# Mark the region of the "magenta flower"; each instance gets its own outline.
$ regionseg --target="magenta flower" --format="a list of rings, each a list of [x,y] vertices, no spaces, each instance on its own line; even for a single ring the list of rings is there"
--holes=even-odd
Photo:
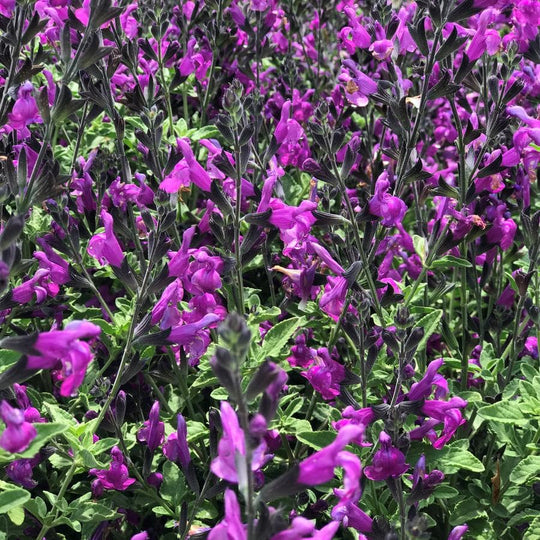
[[[11,298],[15,301],[21,304],[29,303],[35,295],[37,304],[44,301],[49,293],[54,297],[59,291],[58,285],[50,282],[50,270],[41,267],[32,277],[13,289]]]
[[[295,345],[291,347],[291,356],[288,357],[287,360],[292,367],[300,367],[304,368],[307,367],[313,363],[316,351],[306,345],[306,336],[302,332],[295,340]]]
[[[296,120],[290,117],[291,115],[290,111],[292,104],[290,100],[289,100],[284,103],[282,107],[280,120],[277,125],[274,133],[276,140],[279,144],[285,144],[290,150],[304,136],[304,130]]]
[[[371,214],[382,218],[381,224],[388,227],[395,226],[402,221],[407,209],[405,203],[400,199],[387,193],[390,184],[387,173],[383,172],[376,181],[375,192],[369,203],[369,210]]]
[[[164,435],[164,423],[159,420],[160,407],[158,401],[155,401],[149,413],[149,420],[144,422],[144,427],[139,430],[137,434],[137,439],[142,442],[146,442],[150,451],[153,452],[162,444]]]
[[[159,188],[168,193],[176,193],[183,188],[190,188],[193,183],[204,191],[210,192],[211,179],[209,175],[197,161],[191,148],[189,143],[189,139],[178,139],[178,144],[184,157],[175,166],[171,173],[161,182]]]
[[[66,325],[65,330],[55,330],[40,333],[33,347],[41,356],[28,356],[27,369],[50,369],[55,367],[60,361],[62,365],[61,376],[63,381],[60,390],[61,396],[71,396],[82,383],[88,366],[93,357],[89,344],[81,340],[81,338],[96,338],[100,333],[102,328],[87,321],[72,321]]]
[[[390,478],[396,478],[402,475],[409,467],[405,460],[404,454],[396,448],[392,446],[392,441],[389,435],[382,431],[379,436],[379,440],[381,447],[374,455],[371,465],[365,468],[364,472],[366,477],[374,481],[381,481]]]
[[[106,210],[102,210],[100,215],[104,225],[105,232],[94,235],[88,243],[87,252],[102,265],[108,264],[117,267],[121,266],[124,258],[124,254],[120,245],[114,233],[113,222],[113,218]]]
[[[334,476],[334,470],[338,463],[338,455],[345,447],[348,444],[363,433],[365,427],[357,425],[346,425],[338,433],[336,439],[328,446],[320,450],[307,458],[299,464],[299,470],[298,483],[308,486],[313,486],[325,483],[331,480]]]
[[[6,17],[11,17],[16,3],[16,0],[0,0],[0,14]]]
[[[437,386],[436,394],[435,395],[437,398],[446,396],[448,392],[448,384],[442,376],[437,374],[438,369],[444,364],[444,359],[440,358],[430,363],[423,378],[418,382],[413,384],[408,394],[408,399],[412,401],[429,397],[431,393],[433,385]]]
[[[469,528],[467,524],[457,526],[453,528],[448,537],[448,540],[461,540]]]
[[[24,413],[19,409],[14,408],[4,399],[0,405],[0,417],[7,426],[0,437],[0,447],[11,453],[18,453],[22,452],[28,448],[32,440],[37,436],[37,432],[34,426],[25,420]]]
[[[376,41],[369,47],[369,51],[372,53],[373,57],[380,61],[387,59],[392,54],[393,50],[393,41],[385,39]]]
[[[365,429],[369,424],[376,420],[376,415],[372,408],[368,407],[356,410],[351,406],[347,406],[342,412],[343,419],[333,423],[333,427],[338,430],[342,430],[345,425],[360,425]],[[353,441],[360,446],[371,446],[371,444],[363,442],[363,430],[359,437],[358,437]]]
[[[211,530],[208,536],[208,540],[247,540],[247,535],[246,528],[241,519],[240,507],[235,493],[230,489],[226,489],[224,498],[225,500],[225,516],[223,520]]]
[[[411,492],[407,500],[408,504],[417,504],[420,500],[428,498],[432,494],[434,490],[444,479],[444,474],[440,471],[436,469],[427,475],[426,472],[425,457],[423,453],[415,466],[412,479],[413,483]]]
[[[181,414],[177,414],[177,431],[169,435],[167,442],[163,446],[163,453],[171,461],[180,463],[181,467],[185,470],[188,466],[191,460],[187,439],[187,426],[184,418]]]
[[[31,82],[27,81],[21,85],[18,94],[18,98],[13,107],[12,112],[8,114],[9,125],[14,129],[20,131],[20,134],[24,137],[28,137],[30,133],[26,126],[32,123],[40,123],[41,119],[37,105],[35,100],[32,96],[33,86]]]
[[[108,470],[90,469],[89,474],[98,477],[92,483],[92,490],[97,497],[102,493],[104,489],[109,490],[113,490],[124,491],[137,480],[129,477],[128,469],[124,462],[124,456],[120,449],[115,445],[111,451],[112,461]]]
[[[193,226],[186,230],[183,234],[181,247],[178,252],[174,253],[168,265],[169,269],[169,276],[182,277],[185,273],[189,265],[189,248],[194,235],[197,229]]]
[[[199,335],[203,329],[207,328],[220,320],[220,316],[215,314],[207,314],[198,321],[180,326],[173,327],[167,339],[168,342],[185,346],[189,345],[199,337]]]
[[[350,26],[347,26],[341,29],[339,33],[339,37],[342,41],[344,46],[349,54],[353,55],[356,51],[356,48],[364,49],[369,47],[371,42],[371,37],[369,33],[360,23],[354,8],[348,6],[343,9],[348,18]]]
[[[338,521],[333,521],[319,530],[316,530],[316,526],[313,521],[303,517],[299,516],[293,519],[290,527],[287,529],[276,534],[271,537],[271,540],[298,540],[302,539],[321,540],[332,540],[334,537],[340,525]]]
[[[345,83],[345,94],[349,102],[360,107],[363,107],[367,105],[369,101],[368,96],[378,91],[377,83],[367,75],[363,73],[355,63],[351,60],[344,60],[343,63],[344,67],[346,68],[339,77],[339,81]]]
[[[152,324],[160,323],[160,328],[165,329],[170,328],[179,324],[181,319],[181,314],[178,306],[183,297],[184,292],[180,279],[176,279],[167,286],[163,292],[161,297],[152,310],[152,316],[151,320]]]
[[[486,236],[487,240],[491,243],[499,245],[503,251],[508,250],[512,244],[517,230],[517,226],[513,219],[507,216],[507,210],[505,204],[500,204],[495,211],[495,217],[493,221],[493,226],[487,231]]]
[[[19,459],[12,462],[5,468],[6,475],[15,483],[27,489],[32,489],[37,486],[37,482],[32,477],[34,468],[39,462],[41,458],[38,453],[37,457],[30,459]]]
[[[211,471],[218,477],[233,483],[239,483],[239,478],[237,467],[237,460],[246,455],[246,443],[244,431],[240,427],[236,413],[228,402],[222,400],[221,405],[221,422],[223,430],[223,434],[218,445],[218,456],[211,462]],[[257,446],[252,452],[252,470],[256,471],[265,463],[266,442],[262,438]]]
[[[340,394],[340,384],[345,377],[345,370],[344,366],[332,359],[326,348],[319,348],[315,357],[314,363],[307,372],[302,372],[302,375],[307,378],[315,390],[321,394],[324,399],[328,400],[332,400]]]
[[[450,439],[460,425],[464,424],[466,420],[462,416],[460,409],[467,406],[467,401],[458,397],[454,397],[447,401],[431,400],[425,401],[421,409],[422,414],[429,418],[425,421],[417,428],[413,429],[409,434],[411,439],[420,439],[426,436],[432,441],[434,448],[439,449],[443,447]],[[432,428],[443,421],[444,427],[439,437]]]

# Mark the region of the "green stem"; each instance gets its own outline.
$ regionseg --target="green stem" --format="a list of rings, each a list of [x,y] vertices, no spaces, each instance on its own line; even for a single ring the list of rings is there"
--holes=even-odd
[[[57,507],[58,501],[62,500],[73,478],[77,465],[75,461],[73,461],[65,477],[60,490],[57,496],[55,501],[52,506],[50,513],[49,511],[50,521],[46,517],[44,521],[48,521],[48,523],[44,522],[41,529],[36,538],[36,540],[43,540],[58,516],[58,511]]]

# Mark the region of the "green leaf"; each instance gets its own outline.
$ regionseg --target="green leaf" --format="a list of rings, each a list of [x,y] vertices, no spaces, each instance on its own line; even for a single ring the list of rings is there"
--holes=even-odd
[[[540,540],[540,517],[536,517],[529,525],[529,526],[525,532],[522,540]]]
[[[540,518],[540,510],[535,510],[530,508],[518,513],[510,519],[507,524],[508,527],[512,527],[518,524],[531,521],[537,518]]]
[[[54,423],[38,423],[34,424],[37,434],[26,451],[18,454],[12,454],[2,450],[0,453],[0,463],[8,463],[20,458],[31,458],[36,455],[48,440],[66,431],[70,427],[64,424]]]
[[[39,496],[34,499],[31,499],[26,502],[24,506],[28,511],[39,518],[44,518],[47,513],[47,507],[45,501]]]
[[[19,526],[23,524],[25,517],[24,507],[23,506],[20,506],[13,508],[7,512],[9,518],[15,525]]]
[[[456,449],[449,447],[445,456],[441,458],[440,462],[458,469],[462,469],[469,470],[473,472],[483,472],[485,468],[481,461],[470,452],[468,450]]]
[[[0,361],[1,371],[4,371],[17,362],[21,356],[21,352],[4,349],[3,348],[0,352]]]
[[[519,485],[527,483],[532,479],[540,476],[540,456],[532,455],[527,457],[517,464],[510,475],[510,481]]]
[[[163,465],[163,483],[160,489],[160,494],[164,501],[170,502],[172,506],[176,507],[181,503],[187,491],[187,489],[184,477],[179,468],[175,463],[168,461]]]
[[[301,442],[317,450],[325,447],[331,444],[335,440],[336,436],[336,432],[327,431],[311,432],[301,432],[296,434],[296,438]]]
[[[488,517],[486,511],[480,509],[479,505],[468,499],[466,499],[459,502],[451,513],[450,516],[450,522],[452,526],[463,524],[472,520],[484,517]]]
[[[428,248],[428,244],[427,239],[419,235],[413,234],[412,238],[415,251],[419,256],[423,264],[425,263],[427,255]]]
[[[442,484],[437,487],[432,495],[436,498],[451,499],[459,495],[460,492],[456,489],[446,484]]]
[[[440,258],[436,260],[431,263],[430,268],[445,268],[462,267],[469,268],[473,266],[468,260],[449,255]]]
[[[422,351],[426,346],[428,340],[431,335],[436,332],[443,315],[443,311],[440,309],[434,309],[432,312],[427,314],[422,317],[416,322],[416,326],[422,327],[424,330],[424,335],[418,346],[417,351],[418,352]]]
[[[266,334],[261,348],[257,357],[257,363],[262,362],[266,357],[275,358],[280,356],[281,351],[295,332],[298,327],[304,325],[307,320],[303,317],[292,317],[281,322],[272,327]]]
[[[31,494],[27,490],[20,488],[12,488],[4,490],[0,493],[0,514],[9,512],[13,509],[23,505],[31,498]]]
[[[494,404],[482,407],[478,410],[478,415],[482,418],[489,420],[503,423],[518,424],[524,424],[528,422],[521,411],[518,402],[501,401]]]
[[[86,500],[81,502],[79,498],[69,506],[74,508],[71,514],[71,519],[81,522],[101,522],[107,520],[115,519],[118,515],[115,509],[110,508],[103,504],[92,500]]]

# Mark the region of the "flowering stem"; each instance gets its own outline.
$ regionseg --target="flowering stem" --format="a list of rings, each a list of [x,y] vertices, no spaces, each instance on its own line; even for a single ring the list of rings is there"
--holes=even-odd
[[[406,540],[407,537],[406,532],[406,511],[404,499],[403,494],[403,484],[401,478],[397,478],[395,481],[396,489],[398,496],[398,502],[400,518],[400,540]]]
[[[429,85],[429,80],[431,76],[435,62],[435,56],[442,31],[442,26],[436,29],[432,46],[424,70],[424,78],[420,103],[411,134],[407,141],[407,144],[404,153],[400,153],[400,160],[397,169],[397,178],[395,188],[395,192],[399,197],[402,188],[403,178],[408,166],[412,151],[416,146],[419,133],[420,124],[423,118],[426,108]],[[403,154],[403,160],[401,157]]]
[[[205,479],[204,483],[192,507],[189,518],[187,520],[185,529],[181,535],[179,540],[185,540],[189,532],[191,524],[195,516],[196,511],[200,508],[200,502],[202,501],[207,489],[212,474],[209,471]]]
[[[169,131],[168,129],[169,136],[174,136],[174,128],[173,115],[171,103],[170,94],[169,88],[165,80],[163,60],[162,47],[162,42],[161,38],[158,42],[158,46],[157,48],[159,71],[161,82],[165,98],[166,107],[169,121]]]
[[[236,200],[234,216],[234,246],[236,266],[236,272],[238,289],[236,297],[238,314],[244,315],[244,291],[242,265],[242,256],[240,248],[240,231],[241,209],[242,185],[242,174],[240,168],[240,148],[238,130],[236,129],[234,134],[235,140],[235,159],[236,181]]]
[[[37,178],[40,168],[45,156],[52,134],[52,124],[48,122],[46,129],[40,150],[30,177],[21,205],[21,213],[25,212],[30,208],[32,201],[32,195],[33,187]]]
[[[73,478],[77,465],[76,461],[74,459],[68,471],[57,496],[48,515],[44,519],[42,527],[35,540],[42,540],[53,525],[58,516],[58,511],[57,506],[58,502],[62,500]]]
[[[243,432],[244,436],[246,453],[245,457],[246,479],[247,483],[245,497],[247,525],[248,529],[247,536],[247,540],[254,540],[253,532],[254,526],[254,516],[255,518],[253,499],[254,492],[252,468],[252,451],[249,439],[249,413],[244,395],[242,392],[240,383],[241,379],[240,373],[238,373],[236,379],[238,387],[236,394],[239,396],[238,410],[238,414]]]
[[[360,257],[362,264],[362,269],[367,281],[369,290],[371,294],[374,307],[378,317],[380,325],[384,328],[386,326],[384,318],[377,294],[376,286],[370,271],[368,259],[364,250],[353,206],[347,191],[345,183],[338,170],[335,156],[328,147],[328,155],[331,156],[333,171],[336,177],[339,181],[339,185],[344,197],[349,219],[353,230],[353,235]]]
[[[22,46],[22,37],[26,20],[26,5],[17,6],[15,13],[15,19],[17,22],[17,29],[15,34],[17,37],[17,41],[11,53],[11,61],[8,75],[4,83],[2,96],[0,102],[0,121],[4,122],[5,110],[10,88],[11,88],[16,69],[19,62],[19,58]]]
[[[516,310],[513,333],[512,339],[510,345],[509,362],[507,375],[502,386],[501,391],[508,385],[512,377],[513,370],[516,357],[516,342],[521,334],[520,325],[520,321],[525,299],[525,296],[520,296]],[[505,355],[506,357],[506,350]]]
[[[130,355],[136,326],[138,322],[139,313],[146,296],[151,271],[153,267],[153,263],[155,247],[149,255],[149,261],[141,284],[137,292],[133,314],[128,331],[125,347],[121,358],[114,384],[97,418],[96,426],[99,426],[121,386],[121,379]],[[159,238],[161,222],[158,222],[156,233],[156,238]]]

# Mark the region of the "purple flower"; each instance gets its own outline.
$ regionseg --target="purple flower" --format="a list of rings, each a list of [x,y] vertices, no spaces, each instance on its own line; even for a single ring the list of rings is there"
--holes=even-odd
[[[32,277],[13,289],[12,292],[12,299],[20,304],[29,303],[35,294],[37,303],[40,303],[44,301],[49,293],[54,297],[59,291],[58,285],[50,282],[51,273],[48,269],[40,268]]]
[[[181,247],[180,247],[179,251],[174,254],[168,264],[170,276],[179,277],[183,277],[189,266],[189,248],[194,235],[197,229],[193,226],[186,230],[183,234]]]
[[[354,439],[360,436],[364,430],[364,426],[354,425],[346,425],[338,433],[336,439],[328,446],[320,450],[307,458],[298,465],[300,470],[297,482],[307,486],[313,486],[325,483],[331,480],[334,476],[334,469],[338,464],[338,454]]]
[[[461,540],[467,531],[468,530],[468,526],[469,525],[465,524],[463,525],[457,526],[453,528],[448,537],[448,540]]]
[[[448,392],[448,385],[446,381],[442,376],[437,374],[438,369],[443,365],[444,361],[442,358],[432,361],[429,365],[423,378],[418,382],[412,385],[407,398],[412,401],[429,397],[433,385],[437,385],[441,390],[438,389],[436,393],[436,397],[444,397]]]
[[[209,175],[197,161],[191,148],[189,143],[189,139],[178,139],[178,144],[184,157],[177,163],[171,173],[161,182],[159,188],[168,193],[176,193],[183,188],[190,189],[192,183],[199,187],[201,190],[209,192],[211,184],[211,179]]]
[[[176,343],[180,345],[187,346],[189,345],[198,338],[198,334],[204,329],[220,320],[220,316],[215,314],[207,314],[198,321],[180,326],[173,327],[167,339],[168,342],[172,343]]]
[[[413,477],[413,483],[411,492],[407,500],[408,504],[417,504],[420,500],[428,498],[439,484],[444,480],[444,474],[440,471],[435,469],[430,473],[426,475],[425,456],[422,454],[414,468]]]
[[[12,112],[8,114],[9,125],[15,130],[19,130],[22,137],[28,137],[30,133],[26,126],[32,123],[40,123],[41,119],[37,105],[35,100],[32,96],[33,86],[31,82],[27,81],[19,87],[18,98],[13,107]]]
[[[59,285],[62,285],[66,283],[71,279],[69,273],[69,265],[63,258],[56,254],[52,248],[44,241],[39,242],[39,239],[38,241],[43,248],[45,252],[35,251],[33,255],[39,262],[39,267],[49,271],[49,275],[53,282]]]
[[[385,39],[376,41],[369,47],[369,51],[372,53],[373,57],[380,61],[387,59],[391,55],[393,51],[393,41]]]
[[[94,358],[88,343],[81,341],[81,338],[95,338],[102,332],[100,327],[87,321],[72,321],[66,325],[65,330],[55,330],[40,333],[33,347],[41,356],[28,356],[27,369],[52,369],[61,361],[62,365],[61,376],[63,380],[60,391],[61,396],[71,396],[78,387],[82,384],[88,364]]]
[[[167,442],[163,446],[163,452],[168,459],[174,462],[178,462],[184,470],[187,468],[191,460],[187,439],[187,426],[184,418],[181,414],[177,414],[177,431],[169,435]]]
[[[160,321],[160,328],[165,329],[170,328],[179,324],[181,319],[181,314],[178,308],[178,304],[183,299],[184,291],[180,279],[176,279],[166,287],[157,303],[152,310],[152,316],[151,320],[152,324],[156,324]]]
[[[147,540],[151,537],[149,535],[146,531],[142,531],[142,532],[136,534],[132,536],[130,540]]]
[[[240,507],[235,493],[230,489],[226,489],[224,498],[225,500],[225,516],[223,520],[211,530],[207,540],[245,540],[247,536],[246,528],[242,522],[241,518]]]
[[[339,37],[342,41],[348,53],[352,55],[356,52],[356,48],[364,49],[369,47],[371,42],[371,37],[368,31],[360,24],[354,8],[348,6],[343,9],[349,20],[351,26],[347,26],[341,29],[339,33]]]
[[[453,397],[449,401],[431,400],[425,401],[421,409],[422,414],[430,418],[419,427],[412,430],[408,435],[413,439],[420,439],[427,435],[432,442],[434,448],[439,449],[443,447],[451,438],[459,426],[466,422],[460,410],[467,406],[467,402],[461,398],[457,397]],[[439,437],[432,428],[442,422],[444,423],[443,431]]]
[[[14,408],[4,399],[0,405],[0,417],[7,426],[0,437],[0,447],[11,453],[18,453],[22,452],[28,448],[32,440],[37,436],[37,432],[34,426],[25,420],[24,413],[19,409]]]
[[[315,523],[311,520],[300,516],[294,518],[289,528],[276,534],[271,537],[271,540],[298,540],[302,539],[321,540],[332,540],[334,537],[340,525],[339,522],[334,521],[323,527],[321,530],[317,531]]]
[[[375,192],[369,203],[369,210],[371,214],[383,218],[381,222],[383,226],[391,227],[395,226],[402,221],[408,208],[402,200],[387,193],[390,184],[387,173],[383,172],[376,181]]]
[[[8,18],[12,16],[13,9],[15,8],[16,0],[0,0],[0,14]]]
[[[148,484],[158,489],[160,488],[163,482],[163,475],[158,472],[154,472],[149,475],[148,476],[146,480]]]
[[[92,484],[92,490],[98,497],[104,489],[109,490],[113,490],[124,491],[137,480],[129,477],[128,469],[124,462],[124,457],[120,449],[115,445],[111,451],[112,461],[108,470],[91,469],[88,473],[98,478]]]
[[[223,430],[223,434],[218,445],[218,456],[211,462],[211,470],[217,476],[230,482],[239,483],[239,477],[237,469],[237,464],[246,454],[246,443],[244,431],[240,427],[237,414],[227,401],[221,401],[221,422]],[[252,450],[252,470],[256,471],[265,463],[266,442],[262,439],[256,448]]]
[[[88,243],[87,252],[102,265],[108,264],[117,267],[121,266],[124,258],[124,254],[120,245],[114,233],[113,224],[113,218],[106,210],[102,210],[100,215],[104,225],[105,232],[94,235]]]
[[[332,517],[341,521],[345,527],[351,527],[360,532],[371,532],[373,524],[373,519],[355,504],[351,504],[346,506],[336,506],[332,512]],[[360,535],[359,540],[366,537]]]
[[[355,63],[351,60],[343,60],[343,66],[349,70],[343,71],[338,80],[345,83],[345,94],[349,102],[360,107],[363,107],[367,105],[369,101],[368,96],[378,91],[376,82],[367,75],[363,73]]]
[[[342,430],[345,425],[359,425],[364,428],[374,421],[376,419],[376,415],[372,408],[368,407],[356,410],[350,405],[343,410],[342,415],[343,419],[333,423],[333,427],[338,430]],[[371,446],[371,444],[363,442],[363,430],[357,438],[353,441],[360,446]]]
[[[7,476],[15,483],[27,489],[32,489],[37,486],[37,482],[32,477],[34,467],[39,463],[40,459],[39,454],[37,458],[27,459],[19,459],[12,462],[5,469]]]
[[[382,431],[379,436],[379,440],[381,447],[374,455],[371,465],[365,468],[365,476],[374,481],[381,481],[390,478],[396,478],[402,475],[409,467],[405,460],[404,454],[396,448],[392,446],[392,441],[389,435]]]
[[[292,367],[300,367],[304,368],[308,366],[313,363],[316,352],[314,349],[312,349],[306,345],[306,336],[302,332],[295,340],[295,345],[291,347],[291,356],[286,359]]]
[[[539,356],[538,341],[536,337],[530,335],[525,341],[524,347],[522,355],[527,355],[536,360],[537,360]]]
[[[500,204],[495,211],[495,218],[493,221],[493,226],[487,231],[486,236],[487,240],[491,243],[499,245],[503,251],[508,250],[512,245],[517,229],[517,224],[510,218],[504,218],[507,211],[505,204]]]
[[[150,451],[153,452],[162,444],[164,435],[164,423],[159,420],[160,407],[158,401],[155,401],[149,413],[149,420],[144,422],[144,427],[139,430],[137,434],[137,439],[142,442],[146,442]]]
[[[319,348],[315,357],[314,363],[307,372],[302,372],[302,376],[308,379],[315,390],[321,394],[324,399],[328,400],[332,400],[340,394],[340,384],[345,377],[345,370],[344,366],[332,359],[326,348]]]

